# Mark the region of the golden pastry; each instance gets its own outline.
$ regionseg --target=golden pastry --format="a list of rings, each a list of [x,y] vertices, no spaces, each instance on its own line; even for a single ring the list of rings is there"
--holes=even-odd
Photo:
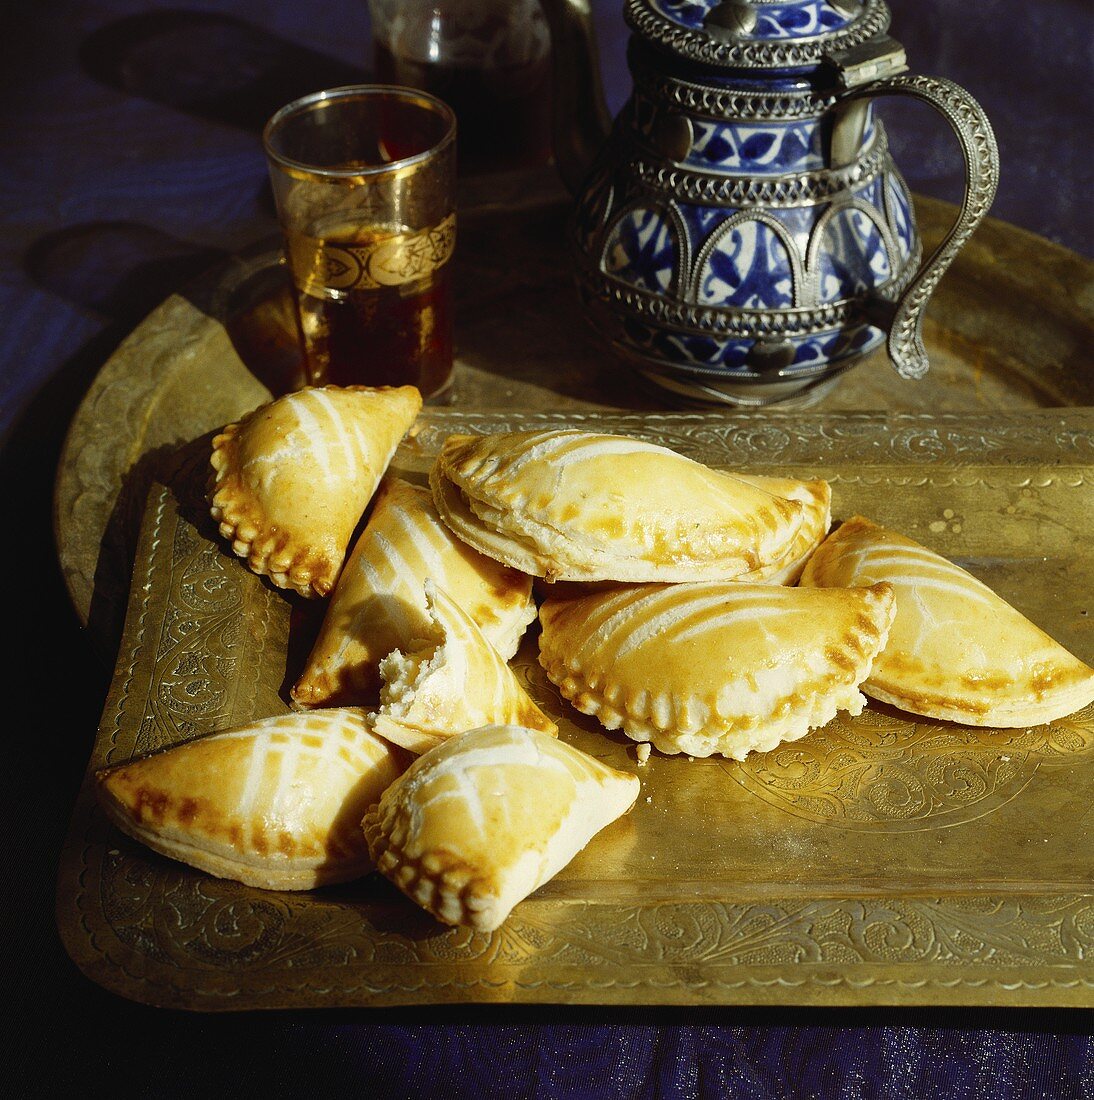
[[[799,501],[803,507],[803,521],[794,540],[784,555],[778,562],[741,575],[737,580],[748,583],[794,584],[798,579],[806,562],[827,535],[831,520],[831,485],[823,479],[804,481],[789,478],[736,472],[733,476],[786,499]]]
[[[1094,700],[1094,672],[971,574],[907,537],[884,528],[862,517],[855,517],[842,524],[817,550],[803,574],[801,584],[821,586],[862,585],[884,580],[894,588],[897,612],[889,639],[862,688],[869,696],[917,714],[979,726],[1020,727],[1049,722],[1074,712]]]
[[[780,561],[788,551],[802,523],[803,504],[777,496],[732,475],[713,470],[663,447],[630,438],[568,430],[448,437],[430,475],[438,513],[459,537],[479,550],[525,572],[551,580],[616,581],[727,579]]]
[[[490,932],[500,926],[517,903],[555,875],[601,830],[632,807],[640,789],[640,781],[542,733],[513,726],[493,726],[474,730],[438,746],[418,759],[366,816],[362,825],[377,868],[411,898],[443,922]]]
[[[705,757],[716,753],[736,759],[801,737],[832,719],[840,708],[858,715],[865,701],[858,691],[886,637],[893,612],[893,595],[887,585],[836,591],[731,582],[628,586],[583,597],[546,600],[541,608],[540,661],[549,678],[578,710],[595,716],[608,729],[622,728],[634,741],[650,742],[663,752]]]
[[[361,817],[405,767],[409,757],[371,733],[361,710],[336,709],[274,717],[197,739],[98,773],[98,800],[111,820],[123,831],[155,851],[217,876],[268,889],[298,890],[359,877],[372,867],[359,827]]]
[[[374,731],[392,742],[419,754],[453,736],[484,725],[520,725],[555,736],[558,726],[540,710],[523,689],[516,676],[463,609],[429,580],[425,581],[425,595],[431,626],[426,640],[410,653],[393,652],[379,664],[384,683],[380,695],[381,707],[372,719]]]
[[[324,596],[331,591],[341,569],[349,541],[395,450],[421,408],[421,396],[415,387],[381,388],[325,386],[291,393],[259,408],[214,437],[211,461],[214,477],[210,493],[211,512],[222,534],[255,573],[268,576],[277,587],[292,589],[305,596]]]
[[[381,484],[367,525],[345,564],[303,674],[292,689],[293,700],[304,706],[373,702],[380,682],[379,663],[384,656],[432,633],[423,582],[428,576],[468,613],[504,659],[514,656],[526,627],[536,616],[530,577],[479,553],[455,537],[439,519],[429,490],[390,476]]]

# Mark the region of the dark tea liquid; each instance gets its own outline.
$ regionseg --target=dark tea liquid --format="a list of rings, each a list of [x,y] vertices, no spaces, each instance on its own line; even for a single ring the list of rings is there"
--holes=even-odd
[[[333,291],[317,283],[314,277],[298,279],[296,292],[310,384],[316,385],[416,385],[426,398],[442,395],[450,383],[453,357],[450,263],[446,263],[422,278],[395,286],[359,287]],[[348,231],[324,235],[324,244],[368,248],[389,237],[391,232],[358,227]]]
[[[422,62],[394,54],[384,42],[375,42],[375,65],[377,81],[419,88],[445,101],[456,112],[458,123],[458,159],[460,171],[470,173],[529,167],[547,163],[551,150],[550,54],[527,63],[487,68],[441,62]]]

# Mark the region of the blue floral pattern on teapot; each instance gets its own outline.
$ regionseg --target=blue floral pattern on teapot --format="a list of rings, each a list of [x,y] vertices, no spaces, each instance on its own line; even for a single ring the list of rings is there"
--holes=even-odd
[[[904,182],[886,155],[884,132],[869,109],[857,163],[874,154],[861,183],[790,205],[749,202],[733,205],[686,201],[667,187],[660,194],[633,178],[634,156],[604,168],[587,193],[585,216],[578,221],[577,241],[584,254],[596,258],[602,273],[635,289],[673,297],[688,306],[753,310],[808,309],[853,299],[895,282],[918,260],[911,202]],[[831,123],[823,117],[802,120],[736,123],[689,114],[690,143],[686,153],[671,162],[682,170],[769,179],[826,172]],[[625,330],[629,349],[703,369],[745,370],[756,338],[693,333],[635,320]],[[849,326],[842,321],[785,341],[781,371],[814,369],[868,351],[884,338],[881,330],[865,323]],[[633,127],[627,139],[654,163],[664,110],[641,100],[625,111],[619,125]]]
[[[895,366],[906,377],[919,377],[928,367],[920,332],[924,304],[944,270],[990,205],[997,176],[997,155],[990,127],[972,98],[945,80],[904,75],[904,51],[885,35],[889,12],[882,0],[624,0],[633,36],[628,57],[636,87],[586,176],[571,228],[581,296],[591,322],[632,365],[669,389],[739,395],[750,385],[757,393],[744,403],[765,404],[828,379],[886,339]],[[908,189],[889,154],[885,131],[872,100],[887,94],[914,96],[930,103],[948,119],[965,153],[968,187],[957,225],[924,268]],[[555,33],[565,21],[562,11],[577,0],[544,0]]]

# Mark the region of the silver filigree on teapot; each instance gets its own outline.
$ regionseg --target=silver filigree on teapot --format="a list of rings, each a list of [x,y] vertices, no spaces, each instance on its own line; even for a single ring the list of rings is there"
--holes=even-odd
[[[625,0],[633,94],[612,126],[603,103],[587,0],[543,0],[552,31],[556,70],[556,156],[562,176],[579,197],[571,231],[580,294],[594,328],[634,367],[653,382],[689,399],[759,406],[821,389],[885,339],[894,367],[904,378],[919,378],[929,369],[921,334],[924,307],[943,273],[990,207],[998,178],[998,153],[990,125],[975,99],[949,80],[908,74],[903,48],[886,34],[890,14],[883,0]],[[938,249],[924,264],[908,188],[893,162],[873,100],[887,95],[910,96],[930,104],[948,120],[965,156],[966,190],[958,219]]]

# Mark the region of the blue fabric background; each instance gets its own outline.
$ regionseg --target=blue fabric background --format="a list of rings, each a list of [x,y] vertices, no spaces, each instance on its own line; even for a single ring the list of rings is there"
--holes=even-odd
[[[0,49],[0,433],[3,486],[6,659],[8,963],[7,996],[18,1050],[8,1075],[20,1096],[109,1089],[119,1096],[356,1095],[366,1097],[746,1097],[751,1098],[1094,1097],[1090,1016],[1071,1012],[978,1010],[853,1010],[483,1008],[200,1016],[160,1011],[122,1001],[84,980],[64,955],[53,929],[53,878],[57,856],[105,693],[110,668],[81,634],[67,601],[51,542],[50,487],[65,427],[92,377],[119,341],[159,300],[221,256],[275,229],[256,126],[271,106],[314,84],[341,83],[367,62],[366,0],[56,0],[8,7]],[[1091,0],[893,0],[894,28],[917,70],[952,76],[981,98],[999,133],[1004,175],[994,214],[1088,254],[1094,252],[1090,102],[1094,17]],[[180,33],[177,52],[136,73],[146,94],[134,95],[103,75],[113,32],[125,16],[181,10],[232,16],[245,24],[220,38]],[[923,107],[886,104],[897,159],[915,189],[957,199],[961,161],[945,126]],[[610,102],[618,108],[627,92],[621,0],[593,0]],[[238,91],[271,67],[282,75],[247,98]]]

